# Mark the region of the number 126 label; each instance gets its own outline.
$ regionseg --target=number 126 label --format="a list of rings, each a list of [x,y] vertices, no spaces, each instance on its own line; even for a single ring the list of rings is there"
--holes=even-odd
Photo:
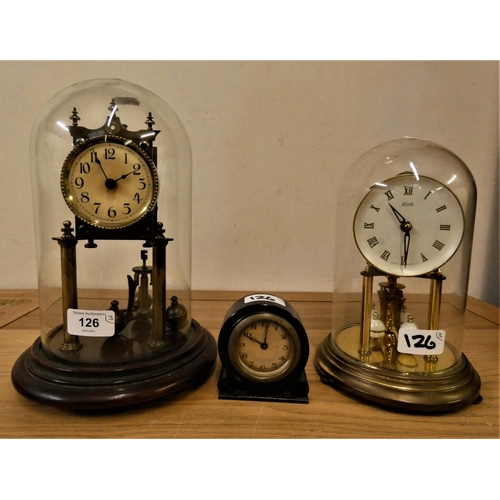
[[[261,301],[272,302],[277,303],[283,306],[286,306],[285,301],[279,297],[273,295],[265,294],[254,294],[252,295],[246,296],[244,299],[244,303],[249,303],[257,301]]]
[[[82,310],[74,309],[67,309],[67,321],[68,333],[72,335],[95,337],[110,337],[114,334],[115,312],[110,310],[104,311]]]
[[[422,330],[406,328],[400,328],[397,349],[397,351],[403,353],[425,355],[436,355],[441,354],[444,350],[445,330]]]

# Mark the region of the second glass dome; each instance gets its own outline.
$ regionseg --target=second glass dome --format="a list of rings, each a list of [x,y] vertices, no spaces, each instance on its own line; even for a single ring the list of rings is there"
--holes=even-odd
[[[478,395],[479,378],[462,353],[463,335],[476,202],[476,186],[472,175],[465,163],[452,152],[434,142],[418,139],[404,138],[379,145],[358,158],[347,171],[339,184],[336,219],[332,332],[317,349],[316,366],[324,381],[344,388],[358,395],[386,405],[437,411],[469,403]]]

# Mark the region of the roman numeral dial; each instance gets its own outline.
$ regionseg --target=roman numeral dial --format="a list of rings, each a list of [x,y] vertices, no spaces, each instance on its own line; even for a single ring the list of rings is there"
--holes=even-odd
[[[359,205],[354,218],[353,230],[356,243],[360,252],[367,261],[385,273],[398,276],[416,276],[428,273],[441,267],[452,257],[461,244],[464,228],[464,216],[459,201],[448,187],[429,177],[420,176],[418,181],[414,175],[405,173],[393,178],[377,182],[366,195]]]

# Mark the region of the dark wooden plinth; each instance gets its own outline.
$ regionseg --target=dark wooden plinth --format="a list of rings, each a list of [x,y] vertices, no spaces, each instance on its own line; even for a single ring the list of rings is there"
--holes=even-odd
[[[12,368],[12,382],[16,390],[25,397],[37,402],[72,410],[92,410],[130,406],[167,396],[200,384],[211,374],[215,364],[217,353],[216,342],[212,335],[193,319],[192,324],[193,333],[182,346],[147,359],[120,363],[106,364],[74,363],[57,358],[44,350],[39,337],[18,359]]]

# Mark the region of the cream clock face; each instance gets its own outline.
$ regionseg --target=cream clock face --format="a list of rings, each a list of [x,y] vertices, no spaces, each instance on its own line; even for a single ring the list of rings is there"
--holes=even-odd
[[[464,230],[464,218],[462,209],[456,196],[444,185],[428,177],[421,177],[417,180],[414,175],[403,174],[375,185],[360,203],[354,218],[354,237],[359,250],[368,262],[385,273],[398,276],[416,276],[428,273],[441,267],[454,255],[461,243]]]
[[[136,222],[148,213],[155,205],[158,193],[158,180],[155,166],[151,159],[137,146],[131,141],[111,136],[92,139],[74,148],[65,161],[61,175],[61,187],[64,198],[70,209],[81,219],[94,226],[107,229],[123,228]]]
[[[229,356],[233,366],[242,376],[248,380],[259,382],[275,382],[287,376],[296,366],[301,353],[299,337],[293,327],[286,320],[271,314],[263,313],[251,316],[243,320],[235,328],[229,343]]]

